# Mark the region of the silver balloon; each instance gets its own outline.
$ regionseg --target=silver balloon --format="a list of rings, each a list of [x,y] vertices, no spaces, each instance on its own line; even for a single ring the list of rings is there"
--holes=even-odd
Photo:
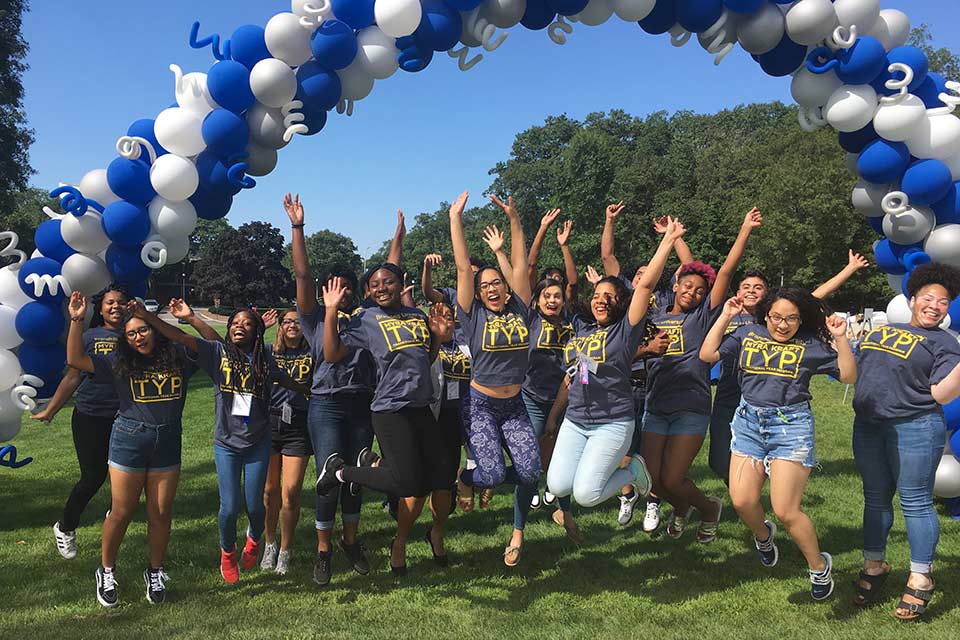
[[[738,30],[738,38],[741,45],[748,53],[759,55],[770,51],[780,43],[785,31],[785,16],[775,3],[765,2],[760,10],[741,21]]]
[[[853,191],[852,198],[852,202],[854,207],[863,214],[868,217],[878,217],[886,215],[882,208],[882,200],[891,190],[890,185],[879,185],[860,180]]]
[[[885,215],[883,221],[883,232],[895,244],[908,245],[923,241],[934,228],[936,219],[932,210],[926,207],[911,207],[902,213],[890,214]]]
[[[934,261],[943,263],[960,268],[960,224],[945,224],[936,227],[930,234],[924,244],[924,250]]]
[[[951,498],[960,497],[960,464],[953,455],[943,455],[936,471],[933,493],[937,496],[943,498]]]

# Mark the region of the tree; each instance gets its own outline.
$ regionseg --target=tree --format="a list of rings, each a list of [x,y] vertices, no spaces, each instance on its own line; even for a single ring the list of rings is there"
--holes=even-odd
[[[315,277],[319,277],[324,271],[335,265],[344,265],[359,274],[364,267],[363,260],[358,253],[355,243],[348,237],[330,230],[324,229],[306,237],[306,249]],[[293,275],[291,245],[285,246],[283,263]]]
[[[960,56],[946,48],[934,48],[931,43],[932,35],[928,25],[922,24],[911,30],[910,37],[908,43],[923,50],[929,60],[930,71],[941,73],[948,80],[960,81]]]
[[[29,7],[28,0],[6,0],[0,9],[0,151],[0,212],[5,213],[12,211],[16,206],[18,193],[27,190],[27,181],[33,170],[29,161],[28,150],[34,139],[33,131],[26,126],[26,117],[23,107],[23,88],[21,78],[27,67],[23,60],[29,48],[21,34],[22,15]]]
[[[13,231],[18,234],[19,238],[18,248],[23,251],[29,256],[35,249],[34,237],[37,226],[48,219],[42,208],[46,205],[56,212],[60,212],[59,206],[56,199],[50,198],[46,192],[37,188],[29,187],[13,195],[11,208],[4,211],[0,216],[0,231]],[[13,258],[1,260],[0,264],[5,264],[11,262]]]

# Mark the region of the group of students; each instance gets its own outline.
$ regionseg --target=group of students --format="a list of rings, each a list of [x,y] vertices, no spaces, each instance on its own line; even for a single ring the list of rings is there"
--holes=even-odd
[[[220,498],[218,521],[223,579],[234,584],[243,568],[288,571],[308,458],[315,456],[317,552],[312,575],[320,586],[330,583],[337,507],[343,524],[339,547],[359,575],[371,571],[359,534],[362,488],[385,493],[393,503],[398,527],[389,552],[393,575],[405,574],[407,544],[415,522],[428,503],[433,520],[424,537],[438,566],[447,566],[444,533],[455,499],[463,511],[473,510],[475,489],[486,493],[504,484],[514,487],[514,527],[502,557],[508,567],[520,563],[530,508],[556,503],[554,519],[578,545],[584,540],[571,511],[571,500],[589,508],[619,495],[619,524],[628,524],[639,499],[647,497],[644,531],[657,530],[663,500],[673,507],[663,531],[671,538],[681,538],[695,510],[699,515],[695,539],[705,545],[717,538],[724,500],[704,494],[688,475],[709,430],[709,466],[728,485],[731,503],[752,534],[761,565],[778,564],[777,525],[766,517],[759,496],[768,477],[773,511],[806,558],[813,599],[823,601],[833,593],[832,561],[800,503],[816,459],[810,378],[821,373],[855,386],[853,448],[864,491],[864,566],[855,584],[857,605],[873,602],[891,568],[884,560],[898,490],[911,550],[910,579],[894,614],[903,619],[919,618],[933,594],[932,564],[939,531],[931,487],[946,438],[942,406],[960,395],[960,345],[940,327],[951,301],[960,295],[960,271],[943,265],[918,266],[907,280],[913,314],[910,323],[878,327],[867,334],[854,354],[842,319],[829,315],[822,300],[867,263],[851,251],[847,267],[815,291],[771,287],[762,272],[748,271],[726,299],[752,233],[763,225],[760,211],[749,211],[720,270],[693,259],[680,221],[667,217],[653,222],[661,240],[649,262],[625,273],[615,255],[615,224],[625,204],[607,206],[600,251],[605,275],[586,269],[593,295],[584,296],[569,247],[570,221],[556,230],[565,267],[538,269],[539,253],[559,210],[546,212],[529,252],[516,206],[491,196],[510,224],[510,251],[496,225],[483,232],[496,265],[471,257],[463,230],[464,192],[449,208],[456,288],[433,288],[433,270],[443,259],[436,253],[424,258],[422,286],[430,313],[417,308],[400,266],[404,228],[402,213],[387,262],[368,271],[361,282],[351,270],[333,266],[323,275],[319,301],[305,245],[303,205],[288,194],[282,203],[291,223],[297,307],[280,315],[241,309],[229,317],[223,338],[180,300],[171,301],[170,312],[200,333],[197,339],[153,315],[116,285],[94,298],[89,330],[85,297],[71,296],[67,356],[70,371],[47,407],[33,417],[47,421],[74,395],[73,436],[82,475],[53,530],[59,551],[66,558],[76,557],[75,531],[84,508],[110,472],[112,504],[103,526],[101,566],[96,570],[97,600],[108,608],[119,603],[115,560],[126,529],[145,493],[148,518],[148,564],[143,576],[149,602],[164,601],[171,509],[180,475],[182,418],[188,379],[199,368],[212,378],[215,396],[214,454]],[[657,286],[674,251],[681,264],[665,289]],[[239,558],[236,529],[239,512],[247,513],[248,525]],[[716,398],[711,399],[711,366],[721,362]],[[266,327],[278,323],[275,344],[264,344]]]

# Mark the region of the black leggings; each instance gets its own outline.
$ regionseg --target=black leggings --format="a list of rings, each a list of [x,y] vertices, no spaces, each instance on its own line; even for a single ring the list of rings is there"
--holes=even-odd
[[[72,416],[72,431],[75,449],[80,468],[80,478],[74,487],[66,502],[60,524],[61,531],[74,531],[79,524],[82,512],[104,483],[108,475],[108,458],[110,438],[115,417],[90,416],[74,409]]]
[[[372,412],[372,424],[380,449],[382,460],[378,467],[344,467],[342,475],[345,481],[354,482],[370,489],[399,497],[423,497],[435,490],[449,489],[456,472],[457,460],[451,454],[451,447],[444,443],[448,440],[428,407],[407,408],[394,412]]]
[[[709,429],[710,436],[708,462],[710,467],[714,472],[725,484],[729,484],[730,451],[731,439],[731,423],[739,403],[739,399],[735,403],[714,402]]]

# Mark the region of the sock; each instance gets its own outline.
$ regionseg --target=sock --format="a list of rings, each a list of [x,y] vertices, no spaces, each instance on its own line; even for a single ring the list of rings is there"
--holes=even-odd
[[[632,499],[636,494],[631,485],[631,488],[628,494],[621,494],[621,498],[622,497],[629,499]]]

